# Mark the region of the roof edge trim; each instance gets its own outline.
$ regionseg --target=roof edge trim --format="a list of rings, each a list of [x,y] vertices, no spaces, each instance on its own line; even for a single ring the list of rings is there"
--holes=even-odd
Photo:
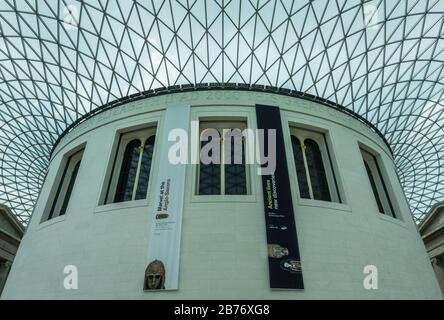
[[[188,84],[165,87],[161,87],[133,94],[126,97],[114,100],[95,109],[85,114],[70,125],[63,131],[54,144],[48,158],[51,159],[55,150],[62,139],[70,132],[82,123],[96,115],[125,104],[143,99],[162,95],[185,92],[216,90],[234,90],[260,92],[270,93],[293,97],[315,102],[345,113],[369,127],[382,139],[393,157],[393,150],[383,134],[370,122],[362,116],[355,112],[343,106],[329,100],[313,95],[294,90],[283,88],[255,84],[227,83],[203,83],[199,84]]]

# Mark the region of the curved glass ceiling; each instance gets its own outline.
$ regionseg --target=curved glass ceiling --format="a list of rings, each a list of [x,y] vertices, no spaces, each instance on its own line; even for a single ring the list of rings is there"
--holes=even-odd
[[[291,89],[325,98],[344,106],[363,116],[381,131],[392,147],[401,181],[415,218],[420,219],[433,203],[444,198],[444,176],[441,168],[444,163],[444,0],[307,1],[273,0],[192,0],[98,1],[0,0],[0,202],[12,208],[20,220],[27,223],[44,178],[50,152],[54,143],[67,126],[86,113],[113,100],[150,89],[182,84],[231,83],[259,84]]]

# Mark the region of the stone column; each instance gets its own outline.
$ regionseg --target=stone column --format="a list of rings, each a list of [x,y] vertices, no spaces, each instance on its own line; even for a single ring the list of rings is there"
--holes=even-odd
[[[0,263],[0,296],[6,282],[12,263],[13,262],[7,261],[3,261],[5,262]]]
[[[443,295],[444,297],[444,255],[440,255],[442,256],[436,256],[431,259],[431,262],[436,275]]]

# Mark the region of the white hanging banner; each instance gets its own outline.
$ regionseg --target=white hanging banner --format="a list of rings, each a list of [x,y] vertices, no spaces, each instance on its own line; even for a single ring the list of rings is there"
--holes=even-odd
[[[154,186],[153,206],[150,206],[152,215],[151,228],[149,237],[148,254],[148,260],[144,278],[144,291],[161,290],[177,290],[178,286],[180,251],[181,230],[185,183],[187,152],[187,139],[190,120],[190,106],[171,106],[166,109],[162,132],[159,136],[163,140],[157,139],[155,143],[159,143],[159,162],[157,180]],[[178,148],[179,140],[184,143],[182,149]],[[171,160],[168,154],[172,155]]]

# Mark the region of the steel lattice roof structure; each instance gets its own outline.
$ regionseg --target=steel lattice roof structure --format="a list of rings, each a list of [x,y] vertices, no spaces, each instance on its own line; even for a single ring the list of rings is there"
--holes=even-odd
[[[444,177],[441,170],[444,160],[444,0],[385,0],[363,1],[356,0],[310,1],[270,0],[162,0],[128,1],[106,0],[85,1],[43,0],[0,0],[0,202],[12,208],[19,219],[26,225],[43,182],[51,151],[59,136],[81,117],[117,99],[158,88],[183,85],[199,85],[207,83],[261,85],[293,90],[323,98],[357,113],[374,125],[383,135],[392,148],[399,175],[414,217],[418,222],[435,202],[444,199]]]

